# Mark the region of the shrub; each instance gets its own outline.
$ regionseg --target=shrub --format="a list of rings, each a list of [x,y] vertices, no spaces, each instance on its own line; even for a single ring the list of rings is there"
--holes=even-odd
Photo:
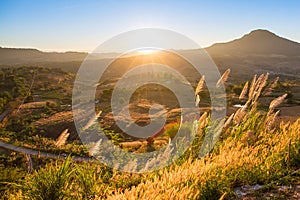
[[[74,170],[71,161],[69,157],[66,161],[61,164],[57,161],[54,165],[48,165],[43,169],[40,170],[40,171],[28,176],[24,181],[24,184],[21,185],[21,190],[24,198],[32,200],[59,200],[66,199],[74,192],[70,190],[70,185],[72,184],[71,177]]]

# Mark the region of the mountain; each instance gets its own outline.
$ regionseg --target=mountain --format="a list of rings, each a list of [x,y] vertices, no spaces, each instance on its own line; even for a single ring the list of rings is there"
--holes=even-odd
[[[281,78],[296,79],[300,79],[300,49],[300,44],[296,42],[281,37],[267,30],[258,29],[251,32],[238,39],[224,43],[217,43],[205,49],[219,68],[221,72],[230,67],[232,70],[232,81],[238,81],[250,78],[255,74],[269,72],[271,76],[280,76]],[[87,55],[87,53],[75,52],[67,52],[63,53],[51,52],[44,52],[34,49],[25,49],[3,48],[0,47],[0,66],[22,66],[26,65],[35,66],[62,68],[67,71],[76,72]],[[111,58],[116,54],[111,53],[105,54],[93,55],[96,61],[106,58]],[[185,64],[166,57],[165,59],[171,59],[168,64],[185,69]],[[133,59],[129,57],[122,60],[123,64],[118,62],[120,66],[116,66],[117,71],[122,71],[120,67],[125,65],[123,63],[131,63]],[[195,56],[195,51],[191,49],[192,50],[182,50]]]
[[[223,71],[229,67],[232,69],[232,75],[235,80],[247,79],[254,75],[267,72],[272,76],[278,76],[282,79],[300,79],[300,44],[296,42],[286,39],[266,30],[259,29],[251,32],[238,39],[224,43],[217,43],[205,49],[207,51],[221,71]]]
[[[0,47],[0,64],[5,65],[16,65],[21,64],[21,65],[34,63],[45,62],[61,62],[78,61],[82,61],[87,55],[87,53],[75,52],[66,52],[62,53],[52,52],[43,52],[36,49],[6,48],[4,48]]]
[[[206,49],[211,55],[223,54],[227,55],[238,56],[260,56],[287,57],[291,57],[300,56],[300,44],[296,42],[280,37],[270,31],[259,29],[260,30],[255,30],[245,35],[241,38],[225,43],[217,43]]]
[[[10,66],[35,66],[55,68],[61,68],[67,71],[76,72],[79,67],[88,54],[84,52],[61,52],[63,53],[55,52],[44,52],[36,49],[18,48],[6,48],[0,47],[0,65],[5,67]],[[96,60],[113,57],[116,53],[103,53],[101,54],[94,54],[92,58]]]

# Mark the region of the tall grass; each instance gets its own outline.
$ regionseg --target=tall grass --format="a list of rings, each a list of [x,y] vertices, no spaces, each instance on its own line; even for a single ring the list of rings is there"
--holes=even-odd
[[[280,178],[288,175],[299,169],[300,147],[300,119],[293,123],[282,123],[278,124],[274,123],[277,119],[279,112],[274,113],[274,108],[284,101],[285,95],[281,96],[270,103],[270,108],[268,112],[264,112],[259,110],[257,101],[262,94],[267,84],[268,74],[262,74],[258,78],[254,77],[249,90],[248,98],[245,105],[230,116],[226,121],[222,131],[221,140],[217,144],[213,151],[204,158],[195,158],[191,153],[188,159],[179,165],[173,165],[160,171],[155,174],[154,178],[145,180],[136,187],[123,191],[109,197],[109,199],[203,199],[236,198],[232,188],[246,184],[268,184],[280,181]],[[205,134],[205,119],[209,119],[206,112],[199,118],[199,124],[204,124],[199,127],[198,134]],[[248,92],[248,88],[243,91],[243,99]],[[196,150],[200,146],[196,144]]]
[[[68,159],[64,162],[60,163],[57,161],[55,165],[49,165],[44,168],[47,170],[40,170],[37,174],[37,172],[32,175],[29,175],[24,181],[23,185],[20,187],[22,192],[22,198],[27,199],[36,200],[41,199],[55,200],[66,199],[73,192],[69,189],[72,182],[70,174],[71,175],[73,171],[72,166],[70,159]]]
[[[300,146],[300,119],[292,124],[287,124],[281,123],[276,131],[270,132],[261,129],[257,130],[253,125],[260,121],[254,113],[251,117],[246,120],[236,128],[232,127],[226,132],[227,138],[221,141],[212,153],[205,158],[193,160],[189,159],[180,165],[175,165],[157,172],[152,179],[147,179],[137,186],[108,197],[111,199],[219,199],[223,194],[227,198],[234,198],[233,188],[239,186],[246,184],[267,184],[278,181],[282,177],[286,176],[299,168]],[[263,127],[263,123],[257,125]]]
[[[200,116],[196,138],[192,145],[179,161],[166,168],[146,174],[134,174],[118,172],[96,164],[86,163],[78,164],[72,163],[69,158],[63,163],[58,162],[54,165],[50,165],[26,177],[17,194],[12,197],[16,199],[112,199],[220,199],[232,199],[236,198],[233,188],[247,184],[260,184],[265,185],[284,184],[282,177],[287,177],[300,168],[300,119],[292,123],[278,123],[279,111],[275,112],[275,108],[284,101],[285,94],[271,102],[268,112],[260,110],[258,104],[259,97],[268,90],[267,83],[268,74],[264,74],[259,77],[255,76],[242,95],[246,103],[234,113],[227,118],[221,131],[220,139],[216,144],[215,148],[204,157],[199,159],[198,155],[204,135],[207,134],[208,126],[211,126],[209,113],[205,113]],[[166,126],[165,134],[172,139],[175,135],[178,124]]]

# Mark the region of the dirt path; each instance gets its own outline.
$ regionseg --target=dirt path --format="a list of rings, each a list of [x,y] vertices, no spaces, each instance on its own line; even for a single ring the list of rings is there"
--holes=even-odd
[[[38,151],[27,148],[15,146],[11,144],[10,144],[0,141],[0,148],[2,148],[13,151],[27,154],[35,156],[45,157],[47,158],[60,159],[64,159],[68,156],[54,154],[45,152]],[[74,156],[71,158],[75,161],[84,162],[88,162],[97,161],[97,160],[92,158],[86,157]]]
[[[0,118],[0,122],[2,122],[2,120],[6,117],[10,110],[8,107],[7,109],[6,109],[1,113]]]

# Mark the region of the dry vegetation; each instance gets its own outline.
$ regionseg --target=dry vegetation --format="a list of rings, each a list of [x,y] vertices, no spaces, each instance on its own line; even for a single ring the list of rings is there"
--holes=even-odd
[[[21,174],[23,179],[18,181],[14,180],[2,191],[4,197],[10,199],[151,199],[231,199],[244,198],[248,195],[259,198],[266,192],[271,191],[278,186],[287,185],[299,185],[300,175],[300,119],[293,122],[283,122],[279,121],[280,112],[277,107],[286,100],[287,94],[281,94],[268,103],[267,108],[261,108],[260,100],[265,95],[269,95],[278,84],[278,80],[268,83],[268,73],[253,77],[252,82],[246,82],[238,96],[243,105],[218,124],[211,124],[209,112],[204,112],[197,121],[196,137],[191,146],[178,160],[171,165],[160,170],[144,174],[125,173],[110,169],[99,163],[76,163],[69,158],[64,161],[49,162],[30,174]],[[166,144],[169,138],[173,138],[179,125],[173,122],[166,126],[163,135],[150,144],[146,142],[135,142],[135,146],[157,145]],[[215,134],[221,134],[212,152],[209,148],[203,150],[199,158],[199,153],[205,135],[210,134],[207,127],[215,127]],[[246,185],[254,185],[261,184],[260,190],[242,197],[235,192],[236,188]],[[56,146],[65,146],[69,131],[63,131],[56,142]],[[194,96],[198,96],[203,87],[204,76],[198,85]],[[217,86],[226,81],[229,75],[230,70],[226,70]],[[89,154],[93,156],[102,144],[99,140]],[[133,144],[121,143],[125,149],[132,148]],[[293,198],[291,193],[282,194],[284,199]],[[5,174],[5,177],[11,178],[14,176]],[[137,167],[133,163],[130,167]]]

